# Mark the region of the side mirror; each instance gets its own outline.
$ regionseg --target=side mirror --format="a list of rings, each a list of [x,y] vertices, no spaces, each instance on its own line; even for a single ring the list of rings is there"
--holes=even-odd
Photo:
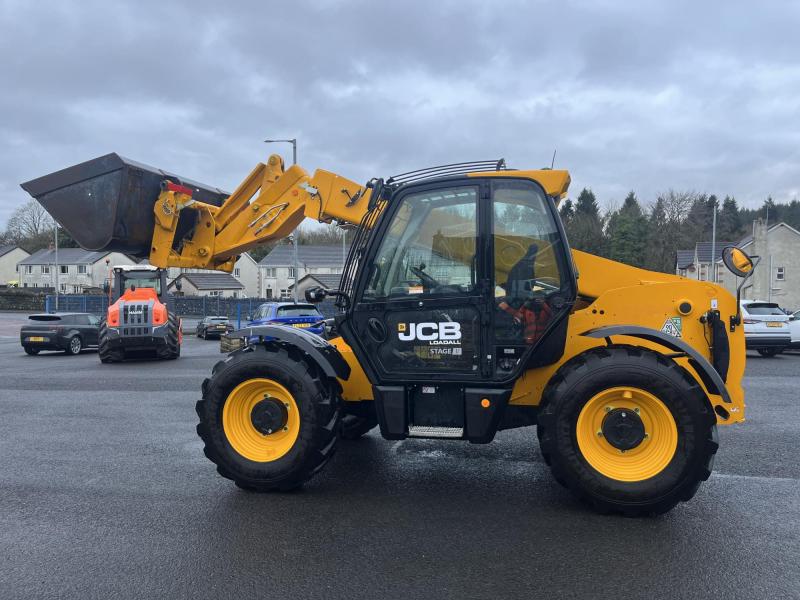
[[[726,267],[734,274],[743,279],[737,287],[736,294],[736,302],[737,310],[736,314],[731,316],[729,325],[730,331],[734,331],[736,326],[741,325],[741,291],[745,283],[754,272],[754,270],[759,261],[759,257],[751,257],[738,247],[732,246],[728,246],[723,249],[722,254],[722,260]]]
[[[324,288],[320,287],[313,287],[305,290],[305,298],[307,302],[312,303],[318,303],[323,301],[328,296],[327,292]]]
[[[744,251],[737,247],[733,246],[729,246],[723,249],[722,256],[723,262],[728,269],[730,271],[737,276],[744,278],[749,276],[752,272],[755,266],[753,260]]]

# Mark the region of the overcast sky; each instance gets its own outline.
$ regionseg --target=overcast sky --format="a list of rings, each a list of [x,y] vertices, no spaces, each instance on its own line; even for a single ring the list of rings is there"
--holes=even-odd
[[[298,137],[300,162],[306,169],[325,168],[359,181],[441,163],[502,157],[517,169],[546,166],[557,147],[556,166],[571,170],[573,197],[585,186],[592,187],[603,204],[619,203],[632,188],[646,204],[668,187],[735,195],[744,205],[759,205],[770,193],[778,202],[794,199],[800,187],[800,5],[796,2],[551,2],[413,2],[335,2],[108,1],[44,2],[0,0],[0,227],[14,208],[27,200],[21,182],[112,151],[230,191],[270,151],[290,149],[263,145],[265,137]]]

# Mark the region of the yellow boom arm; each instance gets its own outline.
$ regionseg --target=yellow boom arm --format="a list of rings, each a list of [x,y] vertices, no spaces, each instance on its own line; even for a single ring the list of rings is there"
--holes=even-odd
[[[367,210],[371,190],[329,171],[317,170],[312,177],[300,167],[295,165],[284,171],[283,161],[279,155],[272,155],[266,164],[260,163],[220,207],[196,201],[191,198],[191,189],[176,185],[168,185],[162,190],[154,207],[155,223],[149,260],[152,265],[159,267],[182,267],[211,269],[231,272],[238,255],[260,244],[288,236],[307,217],[323,222],[339,221],[349,223],[359,223]],[[197,224],[192,234],[174,249],[174,239],[181,210],[193,210],[198,212]]]

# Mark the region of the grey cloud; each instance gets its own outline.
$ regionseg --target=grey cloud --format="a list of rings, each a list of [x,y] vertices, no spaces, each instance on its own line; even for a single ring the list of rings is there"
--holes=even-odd
[[[747,204],[759,204],[768,194],[785,201],[798,193],[800,81],[795,34],[800,19],[795,3],[770,3],[769,10],[738,2],[708,6],[704,3],[556,2],[552,3],[366,2],[221,3],[208,1],[111,3],[98,1],[38,3],[0,0],[0,82],[0,225],[25,198],[20,182],[111,150],[230,190],[268,152],[289,150],[260,143],[267,136],[298,136],[300,161],[307,169],[326,168],[360,180],[443,162],[504,156],[516,167],[543,167],[558,147],[557,165],[572,170],[574,191],[591,185],[602,201],[619,201],[632,188],[647,202],[669,186],[733,194]]]

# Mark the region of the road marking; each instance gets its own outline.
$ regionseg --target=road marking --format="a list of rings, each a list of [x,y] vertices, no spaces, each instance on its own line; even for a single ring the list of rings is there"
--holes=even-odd
[[[714,472],[713,472],[711,477],[718,478],[741,479],[759,481],[769,481],[773,482],[777,481],[784,482],[795,482],[800,481],[800,478],[774,477],[760,476],[744,475]]]

